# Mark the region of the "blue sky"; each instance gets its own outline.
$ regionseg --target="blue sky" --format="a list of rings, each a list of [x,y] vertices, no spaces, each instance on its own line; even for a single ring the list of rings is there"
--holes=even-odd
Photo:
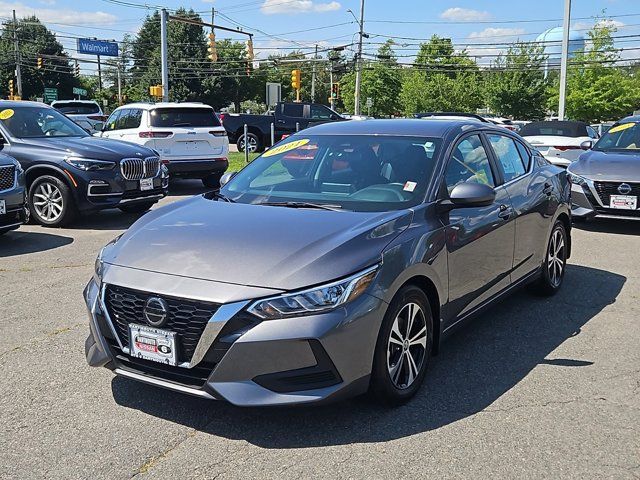
[[[156,2],[145,0],[121,0],[127,5],[117,4],[120,0],[34,0],[6,1],[0,0],[0,18],[6,18],[15,8],[19,16],[35,14],[57,33],[62,42],[74,57],[75,39],[64,37],[86,36],[120,40],[125,33],[137,31],[146,13],[146,9],[134,7],[141,4],[161,5],[171,9],[183,6],[199,11],[208,19],[211,6],[221,13],[216,19],[221,25],[234,26],[233,21],[243,25],[255,34],[255,48],[261,55],[278,50],[285,51],[295,48],[309,49],[317,43],[321,48],[354,42],[357,25],[348,8],[359,15],[360,0],[200,0]],[[512,41],[516,39],[534,40],[538,34],[548,28],[560,25],[563,11],[564,0],[492,0],[400,0],[393,2],[378,0],[365,0],[365,31],[371,34],[365,49],[373,53],[378,44],[390,36],[397,37],[399,54],[409,59],[414,54],[417,42],[434,34],[451,37],[459,48],[467,48],[472,54],[485,55],[499,51],[502,46],[488,47],[487,43]],[[617,35],[640,34],[640,2],[617,0],[573,0],[572,13],[572,26],[584,32],[594,23],[590,18],[600,14],[604,8],[608,16],[612,16],[619,29]],[[640,39],[628,39],[621,46],[638,49],[624,52],[625,58],[640,58]],[[218,31],[217,38],[234,37]]]

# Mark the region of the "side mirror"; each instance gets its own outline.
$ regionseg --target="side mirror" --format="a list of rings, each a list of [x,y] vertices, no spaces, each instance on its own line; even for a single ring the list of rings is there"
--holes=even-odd
[[[103,131],[104,129],[104,122],[96,122],[93,126],[94,131],[99,132]]]
[[[486,184],[476,183],[468,183],[464,182],[455,186],[449,196],[451,206],[455,208],[478,207],[488,206],[495,202],[496,193],[494,189]]]
[[[581,141],[580,148],[583,150],[590,150],[593,146],[593,141],[591,140],[586,140],[582,142]]]
[[[331,120],[337,120],[338,118],[339,117],[335,114],[331,114],[330,117]]]
[[[230,171],[232,172],[226,172],[220,179],[220,187],[222,187],[230,181],[238,172],[234,171]]]

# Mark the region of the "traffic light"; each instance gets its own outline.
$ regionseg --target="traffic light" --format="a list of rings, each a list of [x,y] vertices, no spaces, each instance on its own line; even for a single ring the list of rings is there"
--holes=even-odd
[[[38,57],[37,60],[37,69],[41,69],[43,66],[43,59],[42,57]]]
[[[14,81],[15,80],[11,79],[9,81],[9,93],[10,97],[13,97],[15,92],[14,89]]]
[[[75,61],[74,73],[76,77],[80,77],[80,66],[78,61]]]
[[[208,53],[209,51],[208,57],[211,62],[217,62],[218,58],[216,46],[215,41],[215,33],[212,31],[208,36]]]
[[[301,87],[301,70],[297,69],[295,69],[291,71],[291,85],[293,89],[299,90]]]
[[[247,42],[247,55],[249,62],[252,62],[254,59],[254,54],[252,37],[250,37]]]
[[[332,83],[331,88],[331,98],[334,100],[339,98],[339,83]]]
[[[161,97],[163,96],[162,85],[156,85],[154,86],[150,86],[149,89],[150,96],[155,97]]]

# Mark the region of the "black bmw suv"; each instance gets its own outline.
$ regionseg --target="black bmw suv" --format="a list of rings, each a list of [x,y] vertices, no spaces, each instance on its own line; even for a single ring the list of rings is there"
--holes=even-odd
[[[41,103],[0,101],[0,152],[10,155],[18,160],[24,169],[28,191],[28,203],[33,219],[44,226],[62,226],[71,222],[79,215],[102,209],[116,208],[129,213],[144,212],[168,193],[168,171],[161,163],[157,153],[148,148],[126,142],[93,137],[72,121],[54,109]]]

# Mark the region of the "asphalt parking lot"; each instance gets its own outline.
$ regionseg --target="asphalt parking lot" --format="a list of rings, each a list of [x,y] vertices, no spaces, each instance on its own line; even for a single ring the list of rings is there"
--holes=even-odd
[[[562,291],[555,298],[543,299],[522,291],[483,315],[448,341],[431,366],[424,387],[415,399],[401,408],[384,409],[364,397],[325,407],[285,409],[241,409],[219,402],[207,402],[113,376],[108,370],[88,368],[83,355],[88,326],[82,291],[93,270],[94,259],[100,247],[129,226],[138,217],[114,211],[100,213],[69,229],[46,229],[31,224],[0,239],[0,478],[337,478],[640,478],[640,223],[602,221],[578,226],[573,233],[574,249]],[[200,191],[199,182],[180,182],[163,204]]]

